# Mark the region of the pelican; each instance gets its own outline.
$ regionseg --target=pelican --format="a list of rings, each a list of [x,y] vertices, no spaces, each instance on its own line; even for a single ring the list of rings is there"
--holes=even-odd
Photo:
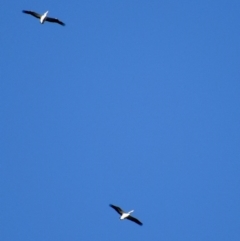
[[[136,223],[140,225],[143,225],[140,221],[132,216],[131,215],[132,212],[134,212],[134,210],[132,210],[128,212],[127,213],[122,210],[121,208],[114,205],[110,204],[110,208],[111,207],[121,215],[120,218],[121,220],[126,219],[127,219]]]
[[[65,24],[58,19],[57,18],[53,18],[47,17],[47,15],[49,11],[47,11],[42,15],[39,14],[35,12],[26,10],[21,11],[26,14],[29,14],[39,19],[40,19],[40,23],[43,24],[44,24],[45,21],[56,23],[60,24],[60,25],[64,26]]]

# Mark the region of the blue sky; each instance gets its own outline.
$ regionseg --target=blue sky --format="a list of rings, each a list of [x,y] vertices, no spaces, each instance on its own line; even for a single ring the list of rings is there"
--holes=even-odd
[[[0,162],[1,206],[0,225],[1,241],[36,241],[123,240],[162,240],[167,241],[240,240],[240,109],[240,60],[239,1],[186,1],[68,1],[58,0],[33,2],[26,0],[12,4],[9,0],[2,3],[1,33],[0,84]],[[66,23],[65,27],[50,23],[40,24],[36,18],[20,13],[24,9],[43,13],[49,9],[49,16],[57,17]],[[128,221],[120,221],[117,213],[109,207],[110,202],[128,211],[134,209],[134,215],[144,223],[142,227]]]

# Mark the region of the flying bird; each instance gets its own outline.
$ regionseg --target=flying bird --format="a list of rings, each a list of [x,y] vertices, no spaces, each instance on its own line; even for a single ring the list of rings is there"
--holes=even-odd
[[[39,19],[40,19],[40,23],[43,24],[44,24],[45,20],[46,21],[54,23],[57,23],[63,26],[66,25],[63,22],[56,18],[53,18],[47,17],[47,15],[49,11],[47,11],[42,15],[39,14],[35,12],[26,10],[21,11],[26,14],[29,14]]]
[[[120,218],[121,220],[126,219],[127,219],[136,223],[140,225],[143,225],[140,221],[132,216],[131,215],[131,214],[134,210],[127,212],[127,213],[122,210],[121,208],[114,205],[110,204],[110,208],[111,207],[117,212],[121,215]]]

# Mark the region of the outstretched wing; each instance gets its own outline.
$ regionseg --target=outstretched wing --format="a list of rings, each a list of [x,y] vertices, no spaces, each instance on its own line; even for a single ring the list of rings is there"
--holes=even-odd
[[[61,24],[59,25],[65,26],[65,24],[59,20],[60,19],[54,18],[46,17],[45,21],[56,23]]]
[[[116,210],[121,216],[124,212],[121,208],[114,205],[110,204],[110,208],[111,206],[114,210],[115,208],[115,212]]]
[[[131,216],[125,217],[128,219],[140,225],[143,225],[139,220],[130,215]]]
[[[26,10],[21,11],[26,14],[29,14],[37,18],[40,18],[41,16],[41,15],[35,12]]]

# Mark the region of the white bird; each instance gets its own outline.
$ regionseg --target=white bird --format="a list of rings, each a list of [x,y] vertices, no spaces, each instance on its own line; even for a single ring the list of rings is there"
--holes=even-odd
[[[47,15],[49,11],[47,11],[42,15],[39,14],[35,12],[26,10],[21,11],[26,14],[29,14],[39,19],[40,19],[40,23],[42,24],[46,21],[60,24],[60,25],[64,26],[65,24],[58,19],[57,18],[53,18],[47,17]]]
[[[121,216],[120,217],[121,220],[126,219],[130,220],[140,225],[143,225],[140,221],[132,216],[131,217],[131,213],[135,210],[132,210],[128,212],[127,213],[122,210],[121,208],[114,205],[110,204],[110,208],[111,207],[117,211]]]

